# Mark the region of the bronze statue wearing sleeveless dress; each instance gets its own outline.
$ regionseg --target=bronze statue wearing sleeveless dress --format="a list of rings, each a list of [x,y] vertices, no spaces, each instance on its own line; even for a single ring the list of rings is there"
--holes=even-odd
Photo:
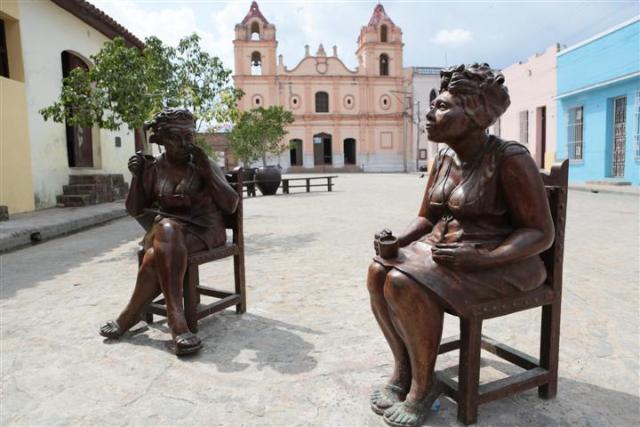
[[[451,309],[463,313],[478,303],[531,290],[543,284],[546,274],[540,254],[553,243],[553,224],[544,187],[537,167],[525,147],[515,142],[506,142],[485,131],[506,109],[510,102],[503,75],[493,72],[487,64],[460,65],[443,71],[440,94],[433,102],[427,116],[427,132],[430,140],[447,144],[434,161],[418,216],[398,238],[399,249],[396,258],[376,256],[370,266],[367,283],[373,312],[394,355],[394,370],[387,384],[371,393],[371,407],[391,426],[415,426],[422,424],[439,392],[433,373],[442,331],[444,310]]]
[[[222,213],[234,213],[240,197],[229,184],[218,166],[209,160],[205,153],[194,144],[195,133],[193,115],[187,110],[167,109],[157,115],[153,121],[147,125],[153,132],[149,141],[164,146],[165,152],[155,158],[138,153],[129,160],[129,168],[133,176],[130,190],[126,203],[127,212],[137,219],[147,232],[142,241],[144,256],[139,270],[135,288],[127,306],[117,319],[108,322],[100,328],[100,334],[111,339],[117,339],[138,321],[143,308],[162,292],[166,303],[168,322],[174,341],[176,355],[196,353],[202,346],[199,338],[189,330],[184,314],[183,299],[183,282],[189,253],[219,246],[226,242],[226,234]]]

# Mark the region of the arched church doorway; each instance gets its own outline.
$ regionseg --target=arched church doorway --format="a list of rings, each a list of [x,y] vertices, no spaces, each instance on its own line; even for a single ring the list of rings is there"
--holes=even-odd
[[[314,165],[332,165],[332,139],[331,135],[323,132],[324,133],[319,133],[313,136],[314,156]]]
[[[356,165],[356,140],[353,138],[347,138],[343,140],[343,145],[344,161],[345,165]]]
[[[292,139],[289,144],[290,158],[290,166],[303,166],[303,145],[302,140],[298,139]]]

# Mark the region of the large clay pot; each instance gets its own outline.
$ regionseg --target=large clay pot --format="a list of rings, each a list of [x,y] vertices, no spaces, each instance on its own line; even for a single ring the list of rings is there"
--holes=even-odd
[[[267,166],[265,167],[261,167],[256,171],[255,178],[258,188],[263,195],[275,195],[280,185],[282,177],[281,169],[276,166]]]

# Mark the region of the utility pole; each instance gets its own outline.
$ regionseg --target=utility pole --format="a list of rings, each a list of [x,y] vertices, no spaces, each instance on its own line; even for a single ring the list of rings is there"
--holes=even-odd
[[[419,170],[419,154],[420,150],[419,146],[420,138],[420,101],[416,101],[416,108],[417,112],[416,119],[416,172],[420,171]]]

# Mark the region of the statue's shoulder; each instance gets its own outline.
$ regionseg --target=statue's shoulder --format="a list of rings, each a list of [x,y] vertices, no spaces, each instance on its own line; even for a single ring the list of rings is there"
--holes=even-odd
[[[503,159],[516,155],[520,155],[525,154],[529,155],[530,153],[526,146],[516,141],[504,140],[498,137],[492,135],[494,142],[495,151],[498,156]]]

